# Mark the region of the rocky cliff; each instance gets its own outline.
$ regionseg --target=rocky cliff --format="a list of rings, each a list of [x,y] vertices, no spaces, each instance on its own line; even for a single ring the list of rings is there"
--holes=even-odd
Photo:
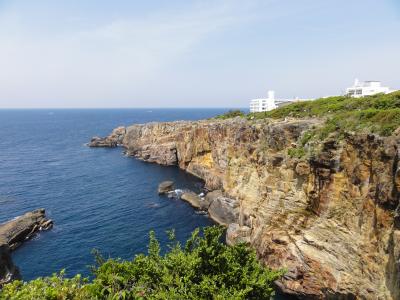
[[[25,241],[34,236],[38,231],[50,229],[53,224],[52,220],[46,219],[44,209],[38,209],[18,217],[6,223],[0,224],[0,286],[15,279],[20,279],[20,274],[18,269],[13,263],[10,252],[20,246]]]
[[[107,143],[113,146],[122,143],[128,155],[150,162],[166,165],[175,165],[203,179],[208,190],[222,190],[224,198],[233,200],[237,205],[231,205],[224,200],[217,203],[219,209],[236,209],[235,213],[230,215],[227,236],[228,243],[245,241],[255,248],[260,259],[270,266],[276,268],[284,268],[288,271],[278,285],[283,292],[305,299],[400,299],[400,218],[399,197],[400,193],[399,136],[383,137],[365,134],[347,134],[342,140],[333,135],[318,144],[306,158],[299,159],[288,156],[288,150],[297,147],[304,131],[322,124],[318,119],[301,119],[248,121],[237,118],[228,120],[213,120],[190,122],[153,123],[130,126],[107,138]]]

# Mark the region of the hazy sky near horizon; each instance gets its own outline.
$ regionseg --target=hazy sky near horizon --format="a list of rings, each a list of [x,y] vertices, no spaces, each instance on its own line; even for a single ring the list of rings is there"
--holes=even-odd
[[[0,108],[85,107],[247,107],[250,99],[265,96],[268,89],[276,90],[276,97],[315,97],[339,94],[357,78],[361,80],[380,80],[393,88],[400,88],[400,0],[253,0],[187,1],[181,0],[162,1],[38,0],[0,0]]]

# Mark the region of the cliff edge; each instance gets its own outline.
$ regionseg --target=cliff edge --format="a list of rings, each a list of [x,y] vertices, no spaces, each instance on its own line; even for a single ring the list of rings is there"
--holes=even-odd
[[[107,138],[107,144],[114,146],[121,141],[128,155],[150,162],[166,165],[174,165],[203,179],[208,190],[221,190],[225,196],[238,201],[238,215],[228,226],[227,238],[229,243],[245,241],[255,248],[260,259],[271,267],[287,269],[287,273],[277,285],[281,291],[305,299],[400,299],[400,210],[399,206],[400,176],[399,156],[400,136],[394,135],[387,137],[371,134],[347,134],[340,138],[334,134],[319,142],[318,146],[305,157],[293,155],[300,148],[300,141],[309,130],[322,125],[323,121],[314,118],[247,120],[241,117],[227,120],[183,121],[132,125]]]

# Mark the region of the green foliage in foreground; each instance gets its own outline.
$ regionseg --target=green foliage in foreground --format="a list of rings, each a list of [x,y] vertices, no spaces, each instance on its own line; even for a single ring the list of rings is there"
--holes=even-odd
[[[199,230],[195,230],[190,238],[183,247],[176,241],[173,232],[169,232],[170,241],[169,250],[165,255],[160,255],[160,246],[152,231],[150,235],[150,239],[147,256],[142,254],[138,255],[131,261],[113,260],[104,260],[101,256],[97,256],[98,266],[94,268],[95,279],[91,282],[78,276],[71,279],[64,278],[62,273],[46,278],[41,278],[25,283],[17,281],[5,286],[0,294],[0,299],[157,299],[269,299],[273,293],[272,284],[278,278],[283,275],[283,271],[273,271],[264,267],[257,261],[254,251],[242,244],[229,247],[219,241],[224,230],[219,227],[207,227],[201,237]]]
[[[308,136],[316,140],[326,138],[330,133],[335,132],[342,134],[347,131],[362,132],[370,132],[379,134],[383,136],[390,136],[400,125],[400,92],[394,92],[390,94],[379,94],[372,96],[361,98],[354,98],[343,96],[324,98],[318,99],[314,101],[308,101],[293,103],[271,111],[258,113],[249,114],[246,118],[253,119],[276,118],[295,117],[293,118],[314,117],[327,118],[323,127],[308,133]]]
[[[219,119],[227,119],[237,117],[243,117],[245,116],[244,112],[243,112],[239,110],[231,110],[223,114],[219,115],[214,118]]]

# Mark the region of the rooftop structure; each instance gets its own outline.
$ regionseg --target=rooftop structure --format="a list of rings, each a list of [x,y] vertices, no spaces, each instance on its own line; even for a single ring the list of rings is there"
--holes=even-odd
[[[356,78],[353,86],[346,89],[346,95],[350,96],[351,97],[358,98],[366,96],[369,96],[381,93],[387,94],[392,92],[395,90],[392,90],[388,87],[381,85],[383,84],[379,81],[367,81],[361,82],[357,79]]]

